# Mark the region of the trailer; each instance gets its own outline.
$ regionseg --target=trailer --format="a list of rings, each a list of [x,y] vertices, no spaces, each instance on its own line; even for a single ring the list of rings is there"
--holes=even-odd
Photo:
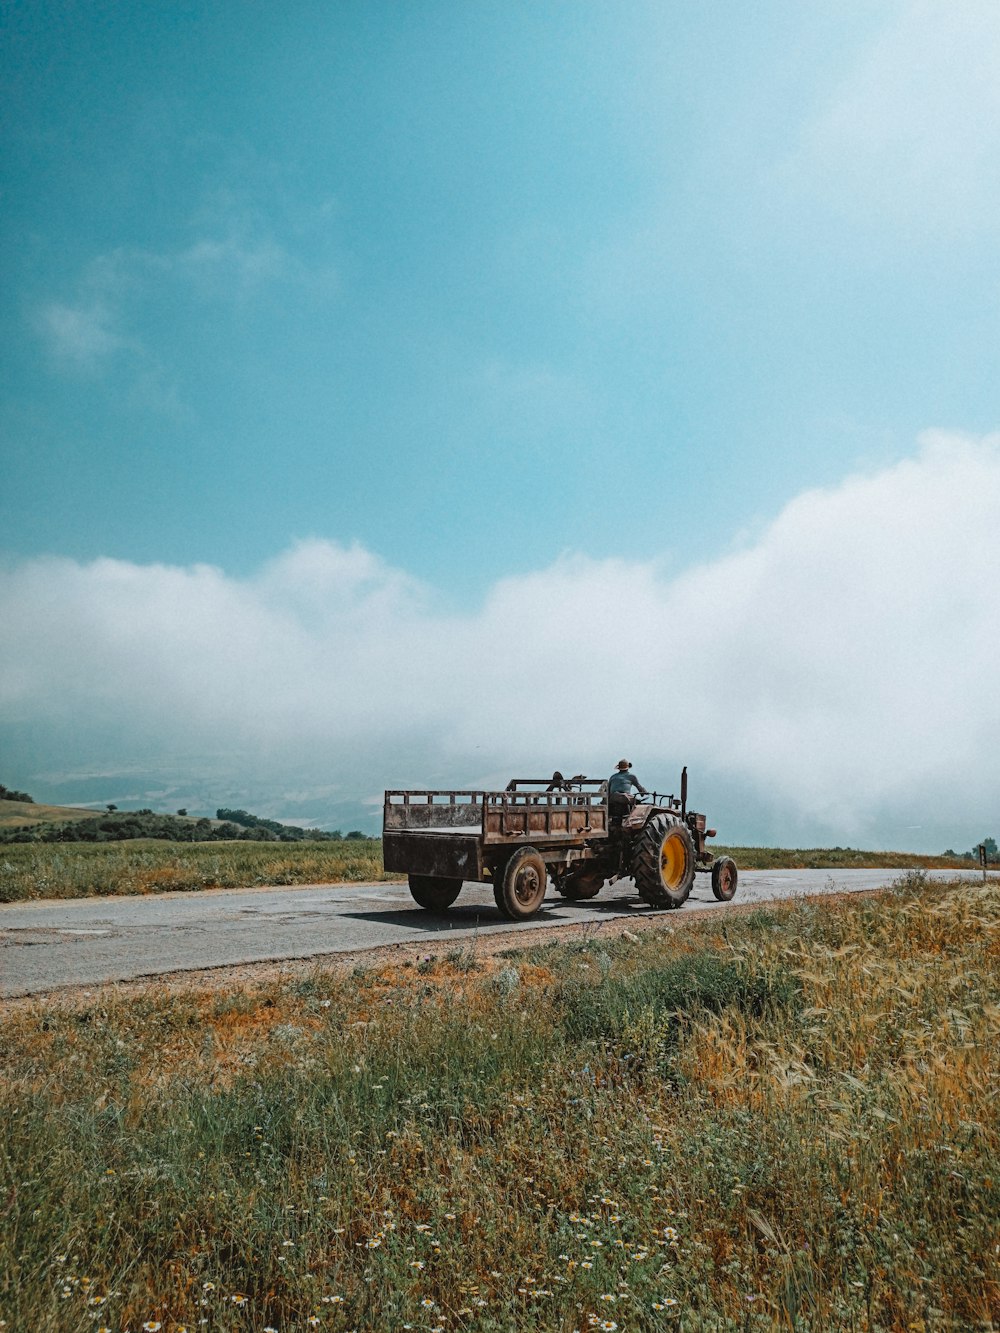
[[[607,781],[577,777],[570,780],[512,779],[503,790],[386,790],[383,811],[383,851],[385,870],[406,874],[412,898],[428,912],[445,912],[456,902],[464,881],[490,882],[499,911],[512,920],[531,918],[542,906],[549,877],[560,895],[576,901],[595,897],[605,884],[631,875],[643,900],[655,907],[679,907],[686,901],[697,872],[710,873],[715,897],[727,902],[737,892],[737,868],[730,858],[715,858],[705,844],[716,832],[707,828],[705,816],[686,810],[687,770],[682,773],[680,797],[651,793],[621,817],[611,815]]]

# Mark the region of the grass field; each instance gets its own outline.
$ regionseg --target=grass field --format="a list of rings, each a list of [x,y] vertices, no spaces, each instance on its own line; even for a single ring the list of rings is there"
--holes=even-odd
[[[0,1037],[0,1315],[8,1330],[210,1330],[483,1330],[866,1330],[986,1328],[1000,1318],[1000,1048],[1000,887],[931,887],[915,876],[889,896],[818,906],[794,904],[618,938],[547,947],[485,960],[457,951],[419,964],[216,992],[155,992],[127,1001],[108,989],[82,1003],[8,1007]]]
[[[745,847],[712,847],[716,855],[731,855],[740,867],[746,869],[793,869],[814,868],[825,869],[870,868],[906,870],[913,869],[954,869],[969,872],[975,868],[974,863],[962,858],[893,851],[867,851],[850,848],[824,848],[800,849]]]
[[[173,890],[193,891],[207,888],[377,880],[383,877],[380,842],[357,840],[290,843],[230,841],[222,842],[181,843],[147,839],[98,844],[0,844],[0,902],[24,901],[39,898],[72,898],[112,894],[140,894]]]
[[[0,846],[0,902],[26,901],[41,898],[72,898],[110,894],[139,894],[172,890],[193,891],[216,887],[372,881],[397,878],[383,873],[380,842],[352,840],[308,843],[209,842],[192,844],[145,839],[101,844],[7,844]],[[867,853],[841,849],[801,851],[779,849],[719,848],[718,852],[732,854],[741,868],[860,867],[911,868],[962,867],[961,861],[899,853]]]

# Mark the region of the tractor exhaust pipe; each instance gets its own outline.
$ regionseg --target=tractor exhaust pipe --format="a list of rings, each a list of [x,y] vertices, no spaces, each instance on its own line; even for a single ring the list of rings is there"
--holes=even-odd
[[[682,769],[680,790],[681,794],[681,807],[682,819],[686,818],[687,786],[687,769],[686,766]]]

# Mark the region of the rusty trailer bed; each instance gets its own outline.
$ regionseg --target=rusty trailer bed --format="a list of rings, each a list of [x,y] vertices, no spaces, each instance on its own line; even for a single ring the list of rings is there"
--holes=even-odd
[[[402,790],[385,792],[383,819],[383,851],[385,870],[483,881],[488,869],[518,847],[529,845],[557,860],[595,839],[606,839],[608,831],[607,787],[603,781],[582,782],[567,790],[548,791],[543,780],[514,780],[505,790]]]

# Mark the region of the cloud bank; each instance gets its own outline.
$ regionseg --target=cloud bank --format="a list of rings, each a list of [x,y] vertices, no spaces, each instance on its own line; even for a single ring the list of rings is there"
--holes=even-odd
[[[479,608],[463,615],[443,607],[436,591],[360,547],[321,540],[300,541],[246,580],[213,568],[36,558],[0,572],[0,743],[23,765],[7,781],[93,759],[123,766],[210,762],[252,779],[370,799],[387,785],[487,783],[558,768],[604,774],[624,752],[647,783],[673,790],[681,762],[690,764],[700,802],[729,837],[937,847],[995,831],[1000,773],[1000,694],[996,686],[1000,641],[1000,434],[979,439],[931,432],[910,460],[794,499],[752,545],[678,574],[656,564],[566,554],[545,570],[497,581]]]

